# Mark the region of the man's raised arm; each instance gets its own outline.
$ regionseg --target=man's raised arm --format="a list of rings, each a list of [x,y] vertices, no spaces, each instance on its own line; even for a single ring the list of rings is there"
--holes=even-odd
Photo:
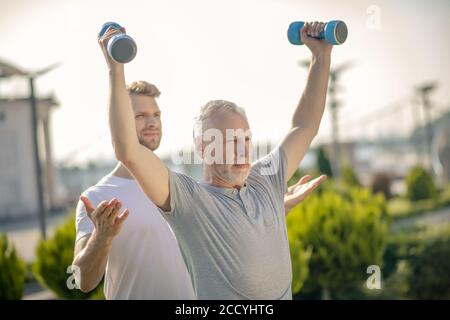
[[[330,68],[330,64],[332,45],[322,40],[318,40],[311,37],[318,36],[324,27],[324,23],[306,23],[301,30],[301,36],[302,42],[312,51],[312,59],[307,80],[306,86],[293,116],[290,130],[282,142],[281,146],[286,154],[288,167],[286,177],[287,181],[293,175],[308,149],[313,139],[317,134],[325,107],[326,98]]]
[[[140,144],[136,132],[134,116],[130,99],[126,87],[123,64],[117,63],[109,57],[106,48],[107,43],[110,38],[119,31],[109,28],[103,36],[98,40],[101,47],[108,65],[109,71],[110,86],[109,115],[109,122],[112,140],[116,158],[126,166],[136,179],[147,196],[159,207],[164,210],[170,210],[169,195],[169,179],[168,170],[164,163],[149,149]]]

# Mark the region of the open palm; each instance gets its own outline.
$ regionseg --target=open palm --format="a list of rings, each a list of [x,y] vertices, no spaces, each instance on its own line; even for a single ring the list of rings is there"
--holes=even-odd
[[[312,180],[310,175],[305,175],[295,184],[289,187],[285,195],[284,200],[285,212],[286,214],[296,205],[305,199],[306,196],[308,195],[319,186],[321,182],[325,181],[328,177],[326,175],[322,175]]]

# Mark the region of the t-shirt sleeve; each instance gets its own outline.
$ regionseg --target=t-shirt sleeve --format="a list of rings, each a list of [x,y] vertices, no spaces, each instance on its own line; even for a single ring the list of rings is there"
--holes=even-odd
[[[160,208],[159,209],[160,212],[167,217],[175,218],[177,216],[182,214],[184,215],[188,214],[193,211],[192,209],[194,206],[196,195],[198,194],[199,190],[198,182],[192,178],[186,175],[169,170],[169,172],[170,207],[170,211],[165,211]]]
[[[76,221],[75,219],[76,227],[76,242],[83,237],[92,233],[94,229],[94,225],[92,221],[87,214],[86,208],[83,202],[79,200],[76,209]],[[88,198],[92,203],[96,207],[102,201],[101,197],[94,192],[85,191],[82,195]]]
[[[280,145],[279,145],[270,152],[270,153],[256,161],[252,167],[253,174],[261,178],[263,178],[268,182],[267,184],[271,192],[275,195],[281,195],[284,199],[284,195],[287,191],[287,183],[286,179],[287,171],[287,157],[284,151]]]

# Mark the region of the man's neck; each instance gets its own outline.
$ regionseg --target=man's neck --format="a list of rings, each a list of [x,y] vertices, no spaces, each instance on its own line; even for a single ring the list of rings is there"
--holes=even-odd
[[[116,165],[116,166],[111,173],[114,176],[126,179],[130,179],[134,180],[134,178],[126,167],[120,162]]]
[[[208,170],[204,170],[203,175],[203,181],[208,184],[215,187],[231,189],[235,189],[240,190],[245,184],[245,182],[241,184],[233,184],[226,181],[215,175]]]

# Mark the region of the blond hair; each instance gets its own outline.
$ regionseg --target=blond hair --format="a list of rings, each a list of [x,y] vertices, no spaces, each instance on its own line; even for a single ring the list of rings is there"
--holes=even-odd
[[[158,88],[154,85],[142,80],[138,81],[135,81],[130,84],[126,87],[128,93],[131,94],[143,95],[153,97],[159,97],[161,93]]]

